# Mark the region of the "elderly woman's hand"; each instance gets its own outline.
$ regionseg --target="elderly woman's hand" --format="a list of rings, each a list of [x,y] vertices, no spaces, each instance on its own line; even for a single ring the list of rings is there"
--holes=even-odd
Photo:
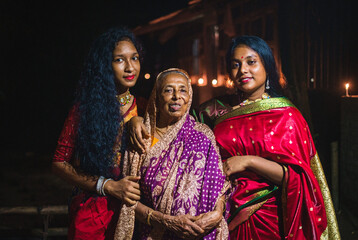
[[[219,210],[216,210],[205,213],[201,214],[202,215],[197,216],[195,223],[202,228],[205,232],[203,235],[205,235],[211,230],[217,226],[221,221],[222,217],[222,212],[218,211]]]
[[[146,149],[145,148],[144,138],[146,139],[150,137],[150,136],[144,124],[143,123],[143,118],[139,116],[135,116],[130,119],[128,123],[128,127],[130,140],[131,145],[134,149],[135,150],[141,153],[144,153]]]
[[[140,189],[138,181],[141,178],[137,176],[128,176],[118,181],[114,181],[114,180],[109,181],[105,184],[104,189],[105,193],[110,195],[124,202],[127,206],[131,206],[135,204],[136,202],[140,200]]]
[[[223,213],[225,206],[226,202],[224,196],[221,196],[218,200],[214,210],[206,213],[201,214],[195,218],[195,223],[198,224],[205,232],[201,237],[205,235],[214,228],[218,226],[220,223],[223,217]]]
[[[162,224],[170,231],[174,232],[178,237],[186,239],[195,239],[205,233],[205,231],[193,221],[197,218],[190,215],[184,215],[176,216],[164,215],[163,217]]]

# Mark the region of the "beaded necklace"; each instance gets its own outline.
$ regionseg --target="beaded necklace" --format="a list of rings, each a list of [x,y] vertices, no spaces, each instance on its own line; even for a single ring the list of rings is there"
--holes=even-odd
[[[243,106],[251,104],[255,102],[261,101],[261,100],[265,99],[269,99],[270,97],[271,96],[267,93],[263,93],[261,97],[261,98],[255,100],[251,100],[247,99],[242,102],[238,105],[232,108],[235,109],[236,109]]]
[[[132,97],[132,96],[129,91],[130,90],[128,90],[125,95],[121,97],[120,95],[116,95],[116,97],[120,105],[120,106],[124,106],[130,102]]]
[[[264,92],[262,96],[261,97],[261,98],[255,100],[251,100],[247,99],[240,103],[240,106],[248,105],[249,104],[260,101],[264,99],[266,99],[270,98],[269,94],[265,93]]]

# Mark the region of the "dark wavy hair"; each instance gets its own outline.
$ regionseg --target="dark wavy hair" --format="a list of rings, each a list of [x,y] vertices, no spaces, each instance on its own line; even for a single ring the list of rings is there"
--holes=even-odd
[[[137,49],[140,57],[142,56],[142,46],[131,31],[125,27],[119,27],[110,29],[97,38],[93,43],[84,64],[76,94],[76,103],[78,104],[80,117],[76,147],[76,156],[80,161],[79,169],[84,172],[91,175],[100,175],[111,178],[110,169],[111,165],[112,167],[114,154],[113,148],[115,143],[122,118],[120,111],[119,104],[116,98],[116,90],[114,76],[111,63],[113,59],[112,53],[119,41],[124,40],[131,41]]]
[[[283,90],[279,82],[280,78],[275,60],[271,49],[266,42],[262,39],[256,36],[251,36],[243,35],[233,39],[230,45],[226,55],[226,65],[227,71],[230,75],[231,69],[231,61],[233,52],[236,47],[240,45],[244,45],[248,47],[257,52],[261,59],[264,65],[267,75],[269,79],[269,83],[270,89],[266,90],[269,95],[273,97],[278,97],[283,96]]]

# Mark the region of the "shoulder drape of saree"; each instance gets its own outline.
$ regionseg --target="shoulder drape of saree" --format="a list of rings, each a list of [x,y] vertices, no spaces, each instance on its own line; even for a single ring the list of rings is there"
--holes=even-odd
[[[122,204],[114,236],[114,240],[131,240],[134,232],[135,218],[135,210],[137,203],[130,207],[129,207],[124,204]],[[128,159],[130,161],[124,161],[123,166],[123,176],[130,176],[128,175],[137,176],[138,174],[138,168],[140,164],[141,157],[138,153],[134,152],[130,152],[126,151],[125,154],[124,159]]]
[[[324,173],[318,154],[316,152],[316,154],[311,160],[311,168],[320,186],[326,210],[327,223],[327,227],[326,229],[322,234],[320,238],[322,240],[339,240],[341,239],[335,212],[331,198],[331,196],[326,179]]]

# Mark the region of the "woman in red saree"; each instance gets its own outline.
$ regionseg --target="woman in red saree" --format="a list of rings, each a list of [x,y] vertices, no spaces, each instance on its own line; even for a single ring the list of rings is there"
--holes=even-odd
[[[131,176],[120,178],[120,166],[121,156],[125,149],[124,138],[126,136],[124,124],[132,117],[137,115],[136,99],[130,94],[129,89],[135,85],[140,72],[140,62],[141,46],[137,41],[132,32],[125,28],[113,28],[103,34],[94,41],[83,70],[75,103],[66,120],[58,142],[52,165],[54,173],[76,187],[69,207],[70,223],[68,234],[68,239],[113,239],[115,229],[121,204],[133,205],[140,197],[138,177]]]
[[[241,36],[233,40],[227,55],[228,71],[237,89],[237,94],[220,100],[214,99],[202,105],[198,116],[203,120],[209,120],[214,128],[214,134],[219,145],[226,175],[230,177],[236,184],[233,188],[233,193],[228,202],[229,211],[228,216],[230,239],[340,239],[336,218],[325,178],[308,126],[298,109],[287,99],[282,97],[279,77],[274,58],[270,49],[266,42],[256,36]]]

